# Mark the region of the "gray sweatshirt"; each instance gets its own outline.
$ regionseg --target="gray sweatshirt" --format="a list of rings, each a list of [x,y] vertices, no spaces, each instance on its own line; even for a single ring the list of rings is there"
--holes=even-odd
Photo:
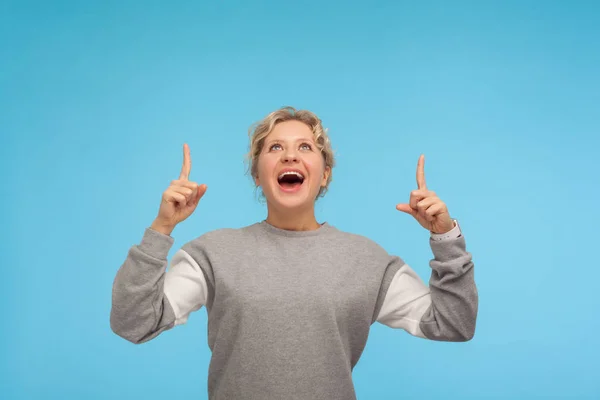
[[[291,231],[280,229],[264,221],[237,229],[221,229],[209,232],[183,245],[173,256],[168,270],[167,256],[174,238],[147,228],[139,244],[132,246],[114,281],[110,325],[116,334],[136,344],[150,340],[164,331],[186,322],[190,314],[205,305],[208,317],[208,345],[212,352],[209,368],[208,395],[211,400],[232,399],[312,399],[343,400],[356,399],[352,378],[352,371],[365,347],[371,324],[378,322],[393,328],[402,329],[414,336],[441,341],[468,341],[474,334],[478,305],[472,257],[465,247],[465,240],[456,221],[454,229],[443,235],[431,234],[430,244],[434,257],[430,262],[432,271],[428,287],[399,256],[391,255],[369,238],[341,231],[326,222],[314,231]]]

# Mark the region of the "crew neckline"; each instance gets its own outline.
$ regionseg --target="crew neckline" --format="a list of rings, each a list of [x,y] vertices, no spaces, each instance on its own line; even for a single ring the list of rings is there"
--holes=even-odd
[[[259,226],[266,230],[266,231],[277,235],[289,237],[304,237],[315,236],[323,234],[332,229],[332,226],[325,222],[321,223],[319,228],[313,230],[299,231],[288,230],[276,227],[272,225],[265,220],[258,223],[258,227]]]

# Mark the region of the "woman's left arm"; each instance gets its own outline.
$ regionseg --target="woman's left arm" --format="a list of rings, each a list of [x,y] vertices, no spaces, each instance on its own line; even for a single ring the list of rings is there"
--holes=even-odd
[[[445,234],[431,234],[430,244],[435,257],[429,262],[432,269],[429,287],[428,287],[412,268],[398,257],[392,257],[392,261],[401,264],[391,280],[377,317],[377,321],[392,328],[402,329],[414,336],[441,341],[468,341],[474,336],[478,305],[478,294],[474,279],[474,267],[471,254],[465,250],[465,239],[456,220],[455,227]]]
[[[478,293],[474,278],[474,266],[471,254],[466,251],[465,239],[456,220],[455,227],[446,234],[431,233],[430,243],[434,256],[430,263],[432,271],[429,283],[431,305],[420,319],[420,328],[425,337],[434,340],[459,341],[466,341],[472,339],[474,335],[478,308]]]
[[[424,155],[420,156],[417,167],[417,181],[418,189],[411,192],[409,203],[396,205],[397,210],[410,214],[426,229],[431,232],[430,245],[435,257],[429,262],[432,270],[428,288],[424,283],[408,265],[404,264],[399,268],[389,286],[377,320],[385,325],[405,329],[413,335],[441,341],[468,341],[474,336],[478,306],[478,293],[474,278],[474,266],[471,253],[467,252],[465,240],[457,221],[451,219],[446,206],[435,193],[427,189],[424,174]]]

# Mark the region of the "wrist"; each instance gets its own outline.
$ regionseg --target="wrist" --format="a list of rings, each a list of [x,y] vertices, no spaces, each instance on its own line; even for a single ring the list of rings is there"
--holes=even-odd
[[[171,234],[175,227],[170,225],[161,223],[161,222],[156,220],[151,224],[150,229],[151,229],[163,234],[167,235]]]
[[[453,218],[453,223],[454,227],[448,231],[444,233],[439,233],[431,232],[431,239],[434,241],[444,241],[450,239],[455,239],[462,236],[462,234],[460,226],[457,220]]]
[[[432,234],[441,235],[445,234],[449,232],[454,229],[457,225],[457,224],[456,220],[452,219],[449,225],[441,230],[440,232],[432,231],[431,232]]]

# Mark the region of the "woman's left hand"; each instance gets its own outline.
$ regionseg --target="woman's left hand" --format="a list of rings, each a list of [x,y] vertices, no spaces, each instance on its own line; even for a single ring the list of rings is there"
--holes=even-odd
[[[418,161],[416,178],[418,189],[411,192],[408,204],[400,204],[396,205],[396,209],[411,215],[426,229],[433,233],[443,234],[454,228],[454,223],[449,214],[446,205],[434,192],[427,189],[424,174],[424,155],[421,155]]]

